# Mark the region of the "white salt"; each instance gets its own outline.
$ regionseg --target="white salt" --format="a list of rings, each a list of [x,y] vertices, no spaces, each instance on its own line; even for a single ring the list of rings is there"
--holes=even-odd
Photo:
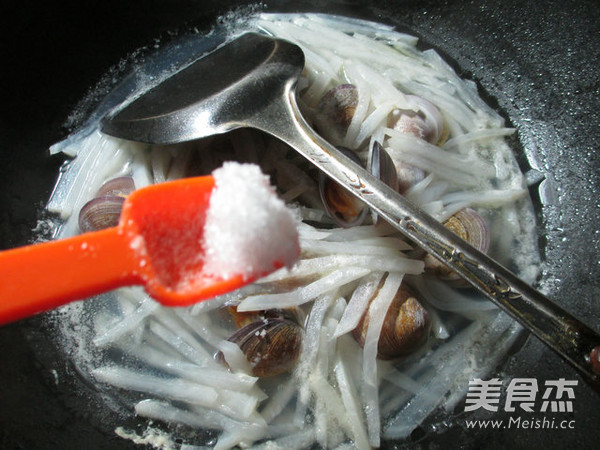
[[[226,162],[222,167],[214,171],[215,187],[211,197],[204,230],[205,273],[226,278],[241,274],[247,279],[259,277],[283,266],[291,267],[299,257],[300,251],[298,239],[297,222],[293,214],[277,196],[269,181],[257,165]]]

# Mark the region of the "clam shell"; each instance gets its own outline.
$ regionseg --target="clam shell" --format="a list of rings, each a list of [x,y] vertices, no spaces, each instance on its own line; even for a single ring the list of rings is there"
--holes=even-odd
[[[389,154],[379,142],[375,141],[370,150],[370,170],[372,174],[400,193],[403,194],[412,186],[425,178],[425,171],[417,167],[394,158]]]
[[[387,312],[383,323],[378,346],[378,358],[387,360],[407,355],[414,352],[426,341],[430,330],[431,322],[428,312],[417,299],[413,290],[403,283],[400,287]],[[368,315],[368,309],[352,334],[359,344],[363,347],[369,324]]]
[[[274,318],[265,318],[251,323],[241,328],[232,335],[228,340],[237,344],[245,355],[253,369],[253,375],[259,377],[266,377],[278,375],[290,371],[295,365],[301,350],[303,330],[299,325],[289,320]],[[222,353],[218,353],[217,358],[223,361]]]
[[[397,191],[402,194],[406,193],[412,186],[424,179],[426,175],[424,170],[422,169],[402,161],[396,161],[395,164],[398,182],[397,183]]]
[[[469,208],[465,208],[454,215],[444,222],[444,226],[449,229],[478,250],[484,253],[488,252],[490,241],[490,232],[487,224],[484,218],[474,210]],[[457,287],[468,287],[470,285],[454,272],[436,258],[428,254],[424,259],[426,271],[435,275],[441,279],[449,282]]]
[[[79,215],[79,227],[82,232],[87,232],[96,231],[118,225],[121,212],[125,198],[118,196],[103,196],[96,197],[86,203],[81,209]]]
[[[376,177],[395,190],[398,190],[398,176],[395,164],[392,158],[379,142],[375,141],[370,149],[370,161],[369,168],[371,173]]]
[[[338,225],[346,228],[362,224],[368,215],[369,210],[366,205],[349,192],[339,184],[333,180],[324,173],[320,171],[319,176],[319,190],[323,204],[325,209]],[[352,151],[343,147],[338,147],[339,150],[351,159],[358,164],[362,165],[362,163],[356,154]]]
[[[135,190],[135,184],[133,178],[129,176],[124,176],[111,179],[105,182],[101,187],[96,194],[96,197],[109,196],[126,196]]]
[[[406,110],[402,109],[395,109],[390,115],[388,121],[388,126],[403,133],[411,134],[432,144],[437,145],[444,141],[447,137],[448,133],[447,127],[443,118],[438,108],[432,103],[421,97],[413,95],[408,95],[407,98],[413,106],[414,110],[410,109]]]
[[[314,124],[316,129],[323,137],[334,145],[339,145],[343,142],[345,135],[354,115],[358,102],[358,90],[353,84],[340,84],[327,92],[321,99],[317,107],[317,112],[314,119]]]
[[[276,319],[283,319],[291,321],[297,324],[301,323],[301,318],[303,315],[302,311],[297,307],[285,308],[280,308],[258,311],[238,311],[236,306],[230,306],[226,307],[229,314],[237,328],[241,328],[251,323],[269,318]]]

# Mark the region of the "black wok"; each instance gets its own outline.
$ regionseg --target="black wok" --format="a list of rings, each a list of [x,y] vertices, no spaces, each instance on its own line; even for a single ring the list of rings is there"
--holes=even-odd
[[[518,0],[469,1],[273,1],[266,8],[275,11],[324,11],[382,21],[419,36],[425,46],[433,46],[450,61],[461,75],[478,83],[482,94],[519,132],[513,143],[523,169],[536,168],[545,178],[531,190],[537,209],[539,233],[544,262],[541,282],[549,296],[597,329],[600,316],[600,233],[599,176],[600,120],[600,8],[594,0],[551,0],[543,3]],[[66,136],[135,61],[150,55],[157,38],[163,45],[195,29],[209,29],[219,15],[244,2],[191,0],[72,2],[56,0],[40,4],[28,1],[2,6],[0,27],[3,68],[0,72],[0,206],[0,249],[29,243],[63,159],[46,155],[48,146]],[[92,387],[84,385],[72,366],[47,341],[49,331],[38,317],[0,329],[0,448],[14,449],[139,448],[115,436],[112,430],[122,423],[103,408]],[[567,429],[465,429],[466,418],[508,419],[508,412],[464,414],[464,402],[459,404],[455,416],[435,434],[417,430],[408,442],[385,444],[397,448],[595,448],[600,437],[600,399],[569,367],[536,339],[528,339],[497,376],[507,383],[516,378],[535,378],[540,383],[556,379],[578,380],[572,413],[554,413],[557,425],[566,420]]]

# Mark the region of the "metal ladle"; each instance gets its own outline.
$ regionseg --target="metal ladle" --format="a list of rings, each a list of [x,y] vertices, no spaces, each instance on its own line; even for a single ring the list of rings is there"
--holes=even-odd
[[[299,47],[286,41],[255,33],[247,33],[196,61],[123,107],[105,117],[102,123],[102,131],[119,138],[153,144],[170,144],[188,141],[245,127],[261,130],[287,143],[316,166],[359,198],[385,220],[421,247],[451,268],[575,367],[596,391],[600,393],[600,335],[486,255],[478,251],[343,154],[315,133],[303,118],[295,98],[296,83],[304,65],[304,55]]]

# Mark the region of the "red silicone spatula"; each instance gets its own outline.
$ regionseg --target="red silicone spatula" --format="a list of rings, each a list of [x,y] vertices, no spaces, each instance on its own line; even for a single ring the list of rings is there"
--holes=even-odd
[[[125,201],[118,226],[100,231],[82,234],[75,237],[0,252],[0,272],[2,276],[0,287],[0,324],[19,319],[122,286],[143,285],[152,297],[163,304],[171,306],[184,306],[234,290],[253,281],[258,277],[247,278],[241,275],[225,279],[203,273],[203,232],[206,214],[214,184],[213,176],[205,176],[158,184],[134,191]]]

